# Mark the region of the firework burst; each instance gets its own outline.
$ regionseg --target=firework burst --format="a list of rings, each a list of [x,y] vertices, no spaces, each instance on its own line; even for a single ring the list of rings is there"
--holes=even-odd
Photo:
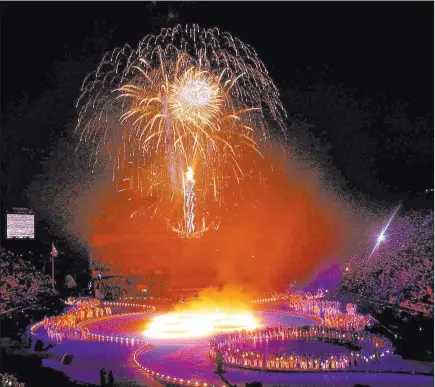
[[[195,25],[191,28],[178,26],[172,29],[163,29],[159,35],[147,35],[134,51],[128,45],[105,55],[98,68],[85,79],[78,103],[79,117],[76,131],[81,141],[94,144],[94,162],[98,161],[102,151],[107,152],[113,163],[113,181],[119,188],[123,183],[134,192],[147,196],[156,196],[164,200],[172,200],[183,193],[183,178],[186,170],[191,166],[195,171],[197,196],[203,199],[210,197],[221,204],[227,179],[231,174],[239,181],[245,174],[238,161],[249,151],[261,157],[260,142],[268,142],[270,134],[267,123],[274,122],[283,130],[285,112],[279,98],[279,93],[253,48],[227,33],[222,33],[217,29],[201,29]]]

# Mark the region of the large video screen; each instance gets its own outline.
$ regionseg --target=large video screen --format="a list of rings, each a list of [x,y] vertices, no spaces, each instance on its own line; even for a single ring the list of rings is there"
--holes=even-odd
[[[7,225],[6,230],[6,239],[34,239],[35,235],[35,224],[34,215],[28,210],[17,210],[6,214],[6,221]]]

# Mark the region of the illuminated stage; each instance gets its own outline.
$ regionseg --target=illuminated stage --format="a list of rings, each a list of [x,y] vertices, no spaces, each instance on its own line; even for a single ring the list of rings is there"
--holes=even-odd
[[[91,332],[92,340],[64,340],[52,349],[59,359],[67,353],[74,354],[72,365],[61,365],[59,360],[51,359],[44,360],[44,365],[65,372],[70,378],[90,383],[98,384],[99,380],[98,370],[104,368],[113,370],[117,382],[134,383],[141,386],[158,386],[163,381],[172,385],[212,385],[221,386],[225,383],[214,373],[215,365],[208,357],[209,343],[209,336],[174,338],[152,338],[143,334],[146,327],[158,313],[147,313],[128,307],[123,310],[124,314],[115,314],[106,317],[90,320],[83,324]],[[433,370],[433,365],[406,361],[394,355],[377,364],[366,364],[349,372],[330,371],[322,372],[266,372],[239,369],[225,366],[225,376],[232,384],[239,384],[256,380],[268,385],[341,386],[352,386],[358,383],[367,384],[371,386],[433,386],[433,376],[409,374],[413,372],[430,374]],[[280,326],[317,325],[316,321],[311,318],[276,312],[256,312],[255,317],[261,326]],[[318,343],[297,341],[300,350],[312,353],[321,352],[337,352],[337,346],[329,343]],[[271,342],[269,350],[276,351],[286,351],[288,344]],[[44,329],[41,325],[34,330],[36,337],[47,340]],[[342,347],[338,351],[346,351]]]

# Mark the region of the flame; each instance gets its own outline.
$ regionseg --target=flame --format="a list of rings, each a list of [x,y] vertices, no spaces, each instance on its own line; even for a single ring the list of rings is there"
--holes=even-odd
[[[202,312],[194,313],[177,313],[173,312],[158,316],[154,318],[148,327],[143,333],[147,337],[160,339],[167,338],[188,338],[209,336],[216,332],[242,330],[252,330],[257,328],[261,325],[252,313],[228,313],[219,311],[211,313]]]
[[[261,322],[256,317],[250,306],[246,304],[248,297],[241,289],[235,287],[227,286],[222,289],[208,288],[201,291],[198,299],[193,299],[185,303],[177,304],[172,312],[155,317],[144,332],[144,335],[151,338],[188,338],[209,336],[217,332],[243,330],[252,330],[261,326]]]

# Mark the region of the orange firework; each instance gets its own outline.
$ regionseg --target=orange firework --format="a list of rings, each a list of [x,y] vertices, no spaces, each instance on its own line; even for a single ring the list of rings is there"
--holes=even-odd
[[[116,90],[118,97],[124,101],[121,119],[125,144],[123,149],[142,156],[146,163],[147,173],[139,173],[136,177],[141,187],[148,186],[148,194],[159,193],[168,193],[171,197],[180,187],[178,179],[189,166],[194,166],[196,174],[200,176],[201,191],[204,195],[210,187],[217,201],[224,177],[223,168],[229,162],[237,179],[244,175],[237,161],[248,147],[259,153],[254,134],[254,129],[249,126],[248,114],[260,108],[236,108],[231,95],[231,89],[238,80],[225,79],[223,72],[219,75],[203,69],[187,54],[181,53],[174,61],[165,62],[157,69],[147,74],[141,67],[135,67],[136,73],[133,79]]]
[[[284,110],[280,102],[278,92],[254,50],[237,39],[216,29],[202,30],[195,26],[189,29],[179,26],[173,29],[165,29],[157,36],[149,35],[143,39],[136,50],[132,50],[127,46],[105,56],[96,71],[87,78],[83,86],[83,93],[79,100],[80,114],[77,130],[82,141],[94,142],[97,156],[100,149],[106,149],[114,163],[113,178],[117,185],[121,182],[127,182],[127,188],[146,196],[155,196],[169,201],[183,193],[183,179],[188,166],[194,169],[197,182],[196,189],[199,197],[203,199],[209,196],[221,204],[227,177],[233,175],[238,180],[245,176],[239,161],[249,150],[261,156],[258,143],[268,140],[267,117],[283,128]]]

